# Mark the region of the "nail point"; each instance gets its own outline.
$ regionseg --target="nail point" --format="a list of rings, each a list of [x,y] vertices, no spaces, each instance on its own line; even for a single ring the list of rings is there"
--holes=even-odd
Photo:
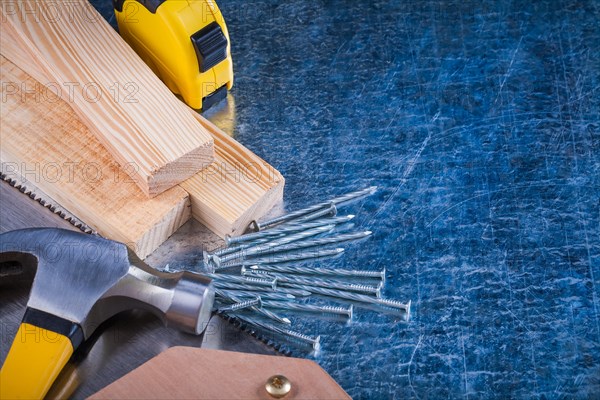
[[[320,350],[321,344],[320,345],[321,337],[320,335],[316,337],[313,344],[313,349],[317,351]]]
[[[209,263],[212,263],[214,267],[220,267],[221,265],[221,260],[219,256],[213,255],[209,255],[208,258]]]
[[[411,305],[412,301],[410,299],[407,304],[406,311],[406,318],[405,316],[406,321],[408,321],[410,320],[411,312]]]

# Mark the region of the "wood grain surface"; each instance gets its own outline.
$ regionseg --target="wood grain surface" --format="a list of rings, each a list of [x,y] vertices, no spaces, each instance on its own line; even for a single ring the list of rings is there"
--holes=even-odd
[[[315,362],[302,359],[202,349],[187,347],[173,347],[138,368],[90,397],[95,400],[108,399],[274,399],[266,392],[265,384],[272,375],[284,375],[291,381],[292,389],[283,399],[351,399],[344,390]]]
[[[262,217],[276,204],[282,200],[285,181],[282,175],[277,170],[206,119],[191,109],[194,116],[213,136],[215,143],[215,162],[207,168],[180,185],[189,193],[192,204],[192,211],[194,218],[201,222],[218,235],[223,237],[227,234],[234,236],[241,234],[252,220]]]
[[[176,187],[150,199],[138,187],[79,119],[69,105],[61,99],[48,97],[41,85],[5,58],[0,56],[1,81],[15,85],[3,85],[2,93],[3,101],[0,110],[2,143],[0,147],[0,157],[3,173],[25,179],[28,187],[41,189],[54,201],[105,237],[126,243],[139,257],[144,258],[156,248],[191,217],[188,194],[182,188]]]
[[[252,220],[262,217],[276,204],[282,201],[285,179],[277,170],[195,111],[188,109],[193,118],[202,125],[213,138],[215,149],[215,161],[206,168],[181,184],[182,188],[189,193],[194,218],[205,225],[212,231],[220,236],[241,234]],[[4,35],[0,35],[0,48],[3,55],[40,82],[48,82],[48,77],[31,59],[28,55],[21,52],[14,45],[15,41]],[[53,99],[53,94],[47,86],[38,87],[48,98]]]
[[[2,0],[0,9],[2,36],[14,39],[19,53],[27,55],[48,78],[54,89],[61,92],[61,97],[68,96],[69,103],[99,141],[148,196],[155,196],[188,178],[214,161],[213,139],[203,127],[197,124],[184,105],[176,98],[86,0],[59,0],[50,2],[31,0]]]

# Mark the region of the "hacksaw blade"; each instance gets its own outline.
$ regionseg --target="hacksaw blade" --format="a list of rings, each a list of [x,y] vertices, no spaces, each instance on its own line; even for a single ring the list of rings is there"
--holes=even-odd
[[[92,234],[97,234],[97,232],[63,207],[61,206],[50,196],[19,174],[13,171],[7,171],[3,162],[0,168],[0,179],[7,183],[38,203],[85,233]]]

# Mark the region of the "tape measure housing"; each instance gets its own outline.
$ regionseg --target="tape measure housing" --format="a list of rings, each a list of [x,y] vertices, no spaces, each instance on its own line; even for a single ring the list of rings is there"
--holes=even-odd
[[[183,99],[191,107],[198,110],[207,108],[226,96],[227,91],[233,86],[233,67],[229,34],[223,17],[216,3],[211,0],[113,0],[117,22],[121,36],[172,91]]]

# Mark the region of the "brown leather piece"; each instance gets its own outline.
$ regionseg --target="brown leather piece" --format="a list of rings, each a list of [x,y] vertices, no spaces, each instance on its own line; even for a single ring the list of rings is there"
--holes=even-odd
[[[282,399],[350,399],[346,392],[317,364],[308,360],[276,356],[269,356],[185,347],[173,347],[133,371],[90,397],[90,399],[265,399],[274,399],[266,392],[265,384],[270,376],[277,375],[284,375],[292,382],[292,390]]]

